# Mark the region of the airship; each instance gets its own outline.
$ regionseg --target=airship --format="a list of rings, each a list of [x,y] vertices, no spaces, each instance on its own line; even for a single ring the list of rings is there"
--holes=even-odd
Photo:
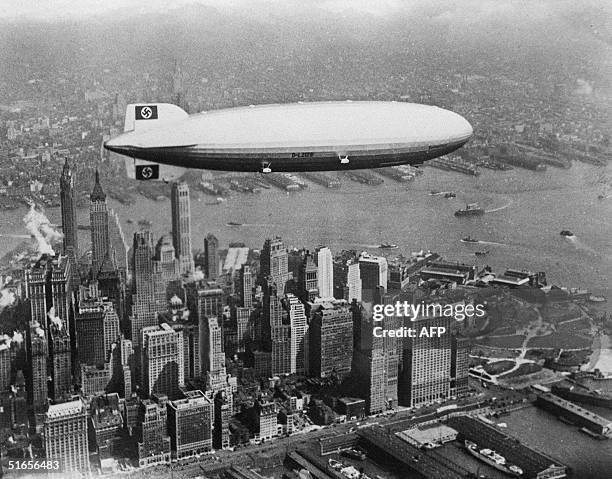
[[[106,149],[132,159],[132,177],[139,179],[159,179],[159,164],[201,169],[268,173],[376,168],[404,164],[418,165],[428,160],[453,152],[465,144],[474,132],[468,121],[456,113],[434,106],[402,102],[350,101],[302,102],[287,104],[254,105],[209,111],[190,115],[178,106],[167,103],[131,104],[126,107],[124,133],[103,143]]]

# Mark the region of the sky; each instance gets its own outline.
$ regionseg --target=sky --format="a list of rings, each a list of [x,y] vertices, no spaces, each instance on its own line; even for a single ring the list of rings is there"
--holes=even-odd
[[[526,20],[535,17],[544,19],[548,16],[569,15],[586,15],[601,22],[603,17],[609,27],[612,16],[612,3],[604,0],[417,0],[78,0],[0,0],[0,18],[11,19],[54,19],[81,18],[113,12],[114,10],[129,11],[135,14],[149,12],[167,11],[196,3],[215,8],[222,12],[271,12],[279,14],[296,9],[318,8],[331,13],[341,13],[349,11],[378,16],[386,16],[398,14],[423,13],[439,21],[477,22],[489,19],[506,17]]]

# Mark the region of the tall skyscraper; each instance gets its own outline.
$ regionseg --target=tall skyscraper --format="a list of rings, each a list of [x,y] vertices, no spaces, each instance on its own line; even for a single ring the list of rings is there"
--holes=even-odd
[[[222,318],[224,305],[224,294],[222,288],[215,286],[208,286],[203,289],[197,289],[197,307],[196,311],[198,320],[211,317]]]
[[[280,295],[284,294],[286,283],[291,277],[288,267],[288,253],[284,244],[281,238],[277,237],[273,239],[266,239],[262,249],[260,262],[261,266],[260,270],[261,277],[260,284],[265,285],[269,282],[276,286],[277,293]]]
[[[348,297],[344,299],[351,301],[355,300],[358,302],[362,302],[362,280],[361,280],[359,263],[351,261],[348,265],[347,280]]]
[[[318,268],[310,252],[306,251],[300,264],[298,270],[298,290],[300,299],[305,302],[312,301],[319,295],[318,286]]]
[[[235,311],[236,317],[237,343],[237,352],[245,352],[247,343],[251,339],[250,334],[249,327],[250,317],[253,309],[249,307],[237,307]]]
[[[225,357],[223,349],[223,341],[221,328],[216,317],[200,317],[200,347],[201,369],[202,374],[208,374],[212,376],[217,376],[225,369]]]
[[[28,368],[26,381],[27,383],[28,403],[36,414],[46,411],[48,402],[47,398],[48,392],[48,387],[47,383],[48,375],[47,371],[48,351],[48,344],[47,335],[40,325],[38,321],[32,321],[29,326],[27,332],[27,340],[26,347]]]
[[[172,220],[172,232],[173,244],[176,256],[180,263],[181,273],[191,273],[194,269],[194,265],[191,244],[191,218],[189,188],[187,183],[181,182],[172,183],[171,198]]]
[[[320,298],[334,298],[334,286],[333,263],[333,258],[331,250],[327,247],[321,247],[316,250],[316,260],[318,271],[317,279],[319,294]]]
[[[45,419],[43,431],[46,457],[47,461],[57,460],[61,461],[64,473],[69,476],[71,472],[76,472],[89,477],[90,470],[88,444],[87,411],[83,401],[79,400],[49,406]]]
[[[183,459],[212,451],[213,415],[213,402],[199,390],[185,392],[186,398],[168,402],[168,430],[171,442],[172,459]]]
[[[218,277],[219,273],[218,269],[219,269],[218,240],[214,235],[208,234],[204,240],[204,271],[206,278],[214,280]]]
[[[388,272],[388,266],[386,258],[382,257],[373,256],[363,251],[359,257],[359,262],[360,276],[362,283],[362,296],[364,301],[371,301],[378,286],[382,286],[387,290]]]
[[[163,394],[171,398],[179,397],[180,392],[179,388],[184,386],[184,365],[182,335],[174,330],[165,322],[158,326],[143,327],[142,332],[142,387],[146,395],[157,394]]]
[[[254,283],[251,269],[248,265],[244,264],[240,270],[239,275],[239,289],[238,293],[240,296],[241,303],[243,307],[248,308],[252,307],[253,303],[253,291]]]
[[[106,196],[100,184],[99,174],[96,169],[94,187],[90,197],[90,219],[91,233],[92,255],[92,274],[95,279],[101,265],[110,248],[109,221],[109,213],[106,200]]]
[[[125,281],[128,269],[128,265],[129,261],[128,256],[128,246],[125,239],[118,215],[111,209],[109,209],[109,237],[110,247],[114,264],[121,274],[123,280]]]
[[[309,373],[314,376],[324,378],[335,374],[339,379],[343,379],[350,374],[353,355],[353,320],[352,313],[345,301],[325,302],[314,304],[309,334],[310,338]]]
[[[52,386],[50,391],[52,399],[56,402],[60,402],[68,399],[71,395],[73,390],[72,385],[70,338],[66,329],[59,318],[49,324],[49,346],[51,373],[51,382]]]
[[[112,302],[96,298],[82,298],[79,302],[76,314],[77,346],[80,363],[90,365],[100,365],[109,360],[113,342],[119,341],[120,335],[119,319]]]
[[[451,386],[451,360],[452,338],[450,334],[445,334],[441,336],[430,337],[418,335],[414,338],[404,338],[403,358],[398,387],[398,399],[400,405],[410,407],[418,407],[425,404],[450,398]],[[419,318],[410,325],[418,331],[423,327],[445,327],[446,331],[450,331],[451,321],[450,317],[429,318]]]
[[[290,369],[291,373],[300,374],[305,374],[307,370],[308,352],[308,325],[304,305],[297,297],[289,293],[285,297],[285,307],[287,308],[290,324],[291,347],[290,354]]]
[[[67,156],[65,162],[60,180],[60,195],[61,207],[62,229],[64,235],[63,240],[63,248],[64,254],[68,255],[72,254],[75,259],[78,259],[79,250],[78,245],[77,213],[74,195],[74,179]]]
[[[133,251],[133,280],[134,290],[132,298],[131,338],[135,347],[140,347],[141,332],[143,327],[157,325],[157,312],[166,310],[166,295],[161,272],[155,271],[153,259],[153,239],[150,231],[139,231],[134,234]]]

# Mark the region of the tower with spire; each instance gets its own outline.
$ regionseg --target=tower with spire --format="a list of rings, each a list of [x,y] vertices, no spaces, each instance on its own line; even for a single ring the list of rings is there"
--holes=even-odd
[[[64,254],[70,256],[70,248],[75,258],[78,258],[78,237],[76,208],[74,194],[74,178],[67,158],[66,157],[60,180],[61,217],[62,221],[63,243]]]
[[[90,219],[91,233],[92,255],[92,276],[95,279],[104,260],[110,250],[109,225],[109,213],[106,200],[106,196],[100,184],[99,173],[96,169],[94,187],[90,197]]]

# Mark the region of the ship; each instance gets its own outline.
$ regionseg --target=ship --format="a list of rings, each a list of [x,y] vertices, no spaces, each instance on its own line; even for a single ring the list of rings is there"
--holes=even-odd
[[[451,191],[449,192],[445,192],[444,197],[444,198],[448,199],[457,197],[456,196],[456,193],[455,193]]]
[[[493,450],[486,448],[479,450],[477,444],[471,441],[465,440],[465,445],[469,453],[476,458],[502,472],[515,477],[521,477],[523,474],[523,470],[518,466],[507,463],[505,458]]]
[[[580,384],[573,385],[573,384],[566,382],[552,385],[551,392],[567,400],[585,404],[589,404],[595,406],[608,408],[612,409],[612,394],[606,393],[599,390],[594,390]]]
[[[477,243],[480,241],[476,239],[468,235],[468,236],[461,239],[461,242],[470,243]]]
[[[465,216],[479,216],[484,215],[485,211],[483,208],[479,207],[477,203],[470,203],[472,204],[467,204],[465,208],[455,211],[454,215],[458,217]]]
[[[389,243],[383,243],[378,246],[379,249],[397,249],[398,247],[398,245]]]
[[[486,250],[482,251],[476,251],[474,254],[477,256],[484,256],[488,254],[489,252],[489,250]]]
[[[242,226],[242,224],[240,223],[229,221],[231,222],[226,223],[226,226]]]
[[[569,237],[573,237],[574,235],[574,233],[569,230],[562,230],[560,233],[561,236]]]

